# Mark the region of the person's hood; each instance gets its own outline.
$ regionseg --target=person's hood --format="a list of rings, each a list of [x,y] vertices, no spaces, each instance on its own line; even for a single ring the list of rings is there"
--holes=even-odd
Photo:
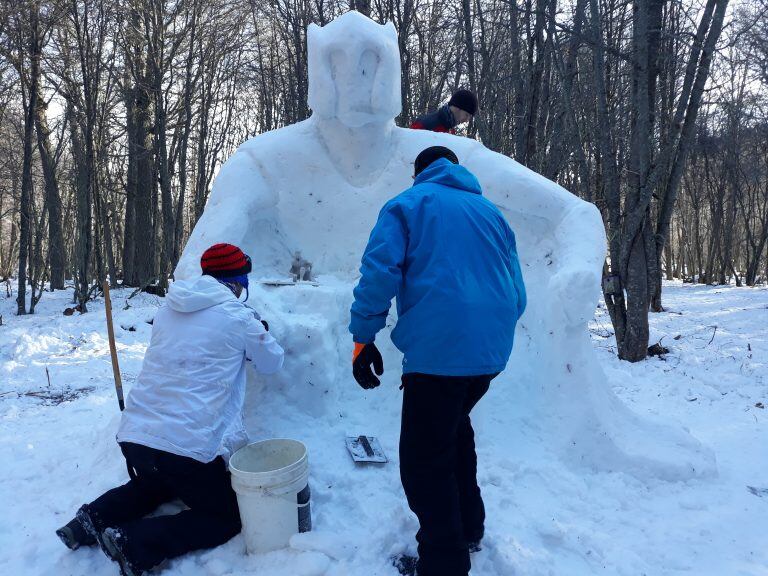
[[[472,173],[461,165],[455,164],[445,158],[440,158],[431,164],[418,175],[414,181],[414,185],[429,183],[433,183],[443,185],[477,194],[483,194],[478,180]]]
[[[169,288],[166,298],[166,303],[175,311],[188,313],[202,310],[235,298],[233,292],[227,287],[211,276],[204,275],[193,279],[176,281]]]

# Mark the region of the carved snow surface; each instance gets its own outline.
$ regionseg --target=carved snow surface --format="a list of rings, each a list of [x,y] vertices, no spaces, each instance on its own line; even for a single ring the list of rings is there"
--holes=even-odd
[[[199,259],[204,249],[217,242],[231,242],[241,247],[253,260],[252,280],[285,276],[296,251],[313,264],[312,274],[322,285],[251,289],[251,305],[268,307],[260,310],[287,351],[286,368],[275,380],[264,383],[260,395],[279,395],[286,410],[336,426],[347,396],[360,393],[345,366],[352,344],[346,328],[360,258],[381,205],[411,185],[415,155],[430,145],[451,147],[461,162],[477,176],[487,197],[498,205],[515,232],[529,299],[528,309],[518,325],[513,354],[507,369],[492,386],[505,389],[496,412],[508,422],[510,443],[524,431],[527,442],[536,437],[542,450],[552,450],[572,466],[673,480],[717,473],[713,454],[681,427],[634,413],[614,396],[592,349],[586,325],[597,305],[606,246],[605,231],[598,210],[544,177],[468,138],[397,128],[393,119],[400,111],[400,68],[396,33],[392,24],[380,25],[353,11],[320,28],[312,24],[308,30],[309,103],[313,113],[308,120],[254,137],[242,144],[219,172],[206,207],[187,244],[177,270],[177,279],[200,274]],[[384,333],[379,338],[387,371],[383,385],[395,388],[401,358]],[[264,431],[265,422],[254,422],[258,400],[252,394],[245,412],[252,432]],[[462,314],[459,308],[444,313]],[[301,438],[300,424],[294,435]]]

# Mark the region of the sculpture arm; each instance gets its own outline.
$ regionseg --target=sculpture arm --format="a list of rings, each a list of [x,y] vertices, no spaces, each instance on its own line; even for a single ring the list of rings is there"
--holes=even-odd
[[[526,228],[528,232],[535,230],[540,234],[547,234],[545,240],[554,239],[554,246],[552,255],[554,270],[549,282],[552,299],[563,303],[567,325],[583,324],[592,317],[599,297],[602,268],[606,252],[606,235],[601,216],[596,206],[582,200],[556,184],[505,156],[490,151],[479,145],[467,156],[466,164],[478,177],[487,197],[501,207],[519,223],[536,223]],[[527,238],[526,245],[536,245],[537,239]]]
[[[593,317],[600,293],[602,270],[607,248],[605,230],[600,213],[595,205],[573,197],[577,200],[560,220],[555,230],[559,248],[557,272],[550,281],[551,292],[564,303],[565,314],[568,325],[585,324]]]

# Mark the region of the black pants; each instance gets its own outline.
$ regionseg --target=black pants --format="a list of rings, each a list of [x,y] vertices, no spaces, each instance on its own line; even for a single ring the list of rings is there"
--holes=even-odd
[[[127,484],[111,490],[86,506],[97,530],[101,531],[108,527],[119,528],[125,537],[125,552],[131,562],[137,569],[148,570],[166,560],[194,550],[214,547],[224,543],[240,532],[241,525],[236,498],[224,460],[220,456],[208,463],[131,443],[122,443],[121,448],[128,464],[137,473]],[[162,504],[177,498],[190,508],[177,514],[144,518]]]
[[[485,510],[476,477],[477,465],[473,430],[469,415],[472,409],[488,390],[491,381],[496,375],[469,377],[445,377],[421,374],[405,374],[402,379],[404,389],[400,445],[401,478],[409,506],[419,519],[420,529],[417,535],[419,559],[418,576],[467,576],[470,566],[468,543],[481,540],[484,530]]]

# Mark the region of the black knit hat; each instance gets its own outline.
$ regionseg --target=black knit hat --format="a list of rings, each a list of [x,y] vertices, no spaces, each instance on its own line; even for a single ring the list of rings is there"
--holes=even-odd
[[[442,146],[432,146],[422,151],[417,157],[414,163],[414,176],[418,176],[421,172],[432,164],[432,163],[441,158],[445,158],[454,164],[459,164],[459,161],[455,153],[451,150]]]
[[[454,106],[465,111],[471,115],[474,116],[477,110],[478,104],[476,96],[468,90],[464,89],[460,89],[454,93],[448,103],[449,106]]]

